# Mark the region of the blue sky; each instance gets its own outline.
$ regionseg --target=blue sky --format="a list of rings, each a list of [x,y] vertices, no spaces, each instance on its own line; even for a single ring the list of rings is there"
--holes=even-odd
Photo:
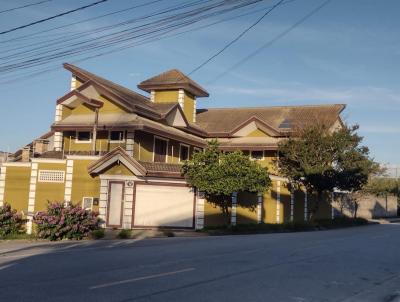
[[[400,146],[398,120],[400,109],[400,50],[399,19],[400,2],[396,0],[333,0],[319,12],[280,40],[238,68],[216,80],[217,76],[257,48],[290,26],[323,1],[319,0],[296,0],[275,10],[241,40],[205,67],[191,76],[210,92],[210,97],[198,100],[199,107],[264,106],[307,104],[338,103],[348,104],[342,116],[347,122],[360,124],[360,133],[374,158],[383,163],[400,164],[398,153]],[[260,12],[197,31],[75,64],[135,90],[137,83],[149,77],[171,68],[177,68],[187,73],[219,49],[258,18]],[[13,150],[22,146],[49,129],[54,117],[55,101],[68,91],[70,74],[60,66],[63,61],[74,62],[73,58],[58,61],[59,70],[23,81],[0,85],[1,100],[0,119],[0,149]],[[54,0],[48,3],[0,15],[1,30],[14,27],[92,2],[91,0],[79,1]],[[0,41],[39,30],[61,25],[144,2],[131,0],[112,0],[98,6],[13,33],[1,36]],[[88,29],[115,23],[131,16],[149,11],[148,7],[140,10],[98,20],[83,25]],[[36,1],[12,1],[0,0],[0,10]],[[82,27],[71,27],[64,31],[81,31]],[[165,1],[157,6],[170,6],[172,1]],[[266,0],[265,4],[272,4],[278,1]],[[0,43],[0,52],[4,44]]]

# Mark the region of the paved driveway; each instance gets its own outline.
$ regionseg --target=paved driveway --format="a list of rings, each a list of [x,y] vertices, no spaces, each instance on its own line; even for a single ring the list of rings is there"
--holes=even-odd
[[[0,243],[0,301],[120,301],[227,301],[231,302],[270,301],[274,302],[285,301],[343,301],[380,301],[385,302],[400,301],[400,224],[361,227],[331,231],[279,234],[214,237],[150,239],[146,240],[104,241],[29,244],[17,243]]]

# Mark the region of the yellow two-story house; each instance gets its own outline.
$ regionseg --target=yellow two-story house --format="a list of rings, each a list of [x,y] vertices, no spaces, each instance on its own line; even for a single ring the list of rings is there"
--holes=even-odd
[[[340,114],[345,106],[340,104],[333,105],[244,108],[197,109],[198,98],[210,96],[204,88],[177,70],[171,70],[139,83],[138,88],[144,91],[143,95],[70,64],[64,64],[65,69],[72,73],[71,91],[57,100],[55,118],[50,131],[15,153],[9,160],[1,165],[0,180],[0,206],[6,201],[29,218],[28,232],[32,231],[32,215],[45,209],[48,201],[64,201],[82,204],[84,208],[97,210],[105,228],[141,228],[166,227],[196,229],[225,223],[221,210],[205,200],[202,195],[188,186],[180,171],[182,162],[191,158],[193,153],[201,151],[210,139],[217,139],[223,151],[243,150],[252,159],[269,168],[273,182],[270,190],[259,196],[243,192],[232,197],[231,223],[281,223],[285,221],[302,221],[308,219],[308,210],[316,200],[302,191],[290,191],[287,180],[275,172],[273,159],[276,158],[278,142],[290,135],[294,125],[321,116],[334,127],[341,124]],[[331,217],[331,205],[327,202],[319,210],[317,217]]]

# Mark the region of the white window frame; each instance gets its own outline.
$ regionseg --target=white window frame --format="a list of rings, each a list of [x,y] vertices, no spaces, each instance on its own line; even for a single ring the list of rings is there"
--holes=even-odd
[[[154,163],[155,155],[155,143],[156,139],[162,140],[167,142],[166,151],[165,163],[169,162],[168,161],[168,155],[169,143],[169,139],[163,137],[157,136],[154,135],[153,140],[153,160],[152,160]]]
[[[65,171],[63,170],[39,170],[38,173],[38,182],[45,183],[65,183]],[[62,181],[56,180],[43,180],[41,179],[41,175],[43,172],[48,173],[62,173],[62,177],[63,179]]]
[[[251,150],[249,156],[250,154],[250,159],[254,161],[260,161],[265,159],[265,154],[264,150]],[[254,158],[252,154],[254,153],[252,152],[259,152],[261,151],[262,153],[262,158],[260,159]]]
[[[75,142],[75,143],[79,144],[83,144],[92,143],[92,132],[90,131],[76,131]],[[90,139],[87,141],[83,141],[79,140],[79,138],[78,134],[82,132],[89,132],[90,136]]]
[[[185,144],[181,143],[180,142],[179,153],[179,162],[183,162],[184,160],[181,159],[181,149],[183,145],[185,147],[188,148],[188,158],[185,160],[189,160],[190,156],[190,145]]]
[[[94,209],[93,208],[93,205],[94,197],[90,197],[88,196],[86,197],[82,197],[82,200],[81,205],[82,209],[86,210],[87,208],[84,207],[84,200],[86,199],[90,199],[91,201],[91,205],[90,210]]]
[[[123,143],[125,142],[125,138],[126,134],[125,135],[125,130],[121,130],[116,129],[112,130],[109,130],[108,133],[108,139],[110,143]],[[112,131],[117,132],[121,132],[123,133],[122,140],[111,140],[111,132],[114,132]]]

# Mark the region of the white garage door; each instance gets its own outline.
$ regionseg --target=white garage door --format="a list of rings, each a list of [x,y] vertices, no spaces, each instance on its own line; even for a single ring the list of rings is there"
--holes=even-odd
[[[185,227],[189,228],[193,227],[194,194],[191,188],[180,186],[179,187],[162,185],[142,185],[138,184],[136,188],[134,220],[134,226],[152,226],[156,227],[160,226],[177,227]]]

